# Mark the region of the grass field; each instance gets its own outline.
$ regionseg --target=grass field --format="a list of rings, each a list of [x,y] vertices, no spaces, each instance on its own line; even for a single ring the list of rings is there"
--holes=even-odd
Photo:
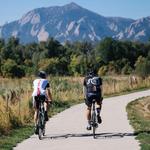
[[[31,93],[32,95],[32,83],[34,79],[34,77],[29,77],[31,78],[15,79],[5,79],[1,78],[0,81],[0,118],[1,122],[0,127],[0,134],[8,134],[11,129],[21,127],[19,126],[27,125],[31,123],[33,119],[32,100]],[[83,78],[81,77],[48,77],[49,80],[51,84],[51,88],[54,101],[54,105],[49,115],[51,116],[57,110],[56,112],[59,112],[63,109],[73,104],[84,102],[83,97],[82,88]],[[131,83],[128,76],[105,76],[107,77],[103,77],[103,95],[105,96],[114,95],[143,88],[145,88],[150,87],[150,79],[145,79],[147,80],[141,81],[139,78],[136,83]]]
[[[146,98],[139,99],[132,102],[128,104],[127,109],[128,113],[128,117],[132,126],[134,127],[136,136],[138,137],[136,137],[140,142],[141,150],[150,150],[150,97],[146,97]]]
[[[14,137],[12,133],[14,131],[21,130],[25,129],[30,131],[30,134],[34,133],[31,129],[33,122],[32,97],[31,98],[32,90],[32,84],[34,77],[29,78],[17,79],[5,79],[1,78],[0,81],[0,121],[1,119],[0,128],[0,145],[7,145],[7,137],[9,137],[9,145],[15,145],[17,140],[10,140],[15,138],[18,132],[15,132]],[[49,112],[49,117],[75,104],[79,103],[84,102],[83,97],[82,89],[83,77],[48,77],[49,82],[50,81],[53,99],[54,100],[53,105]],[[150,79],[143,80],[137,79],[137,83],[131,83],[128,76],[108,76],[103,78],[103,96],[110,96],[128,92],[136,90],[150,87]],[[20,140],[28,137],[28,135],[20,137],[21,136],[19,133]]]

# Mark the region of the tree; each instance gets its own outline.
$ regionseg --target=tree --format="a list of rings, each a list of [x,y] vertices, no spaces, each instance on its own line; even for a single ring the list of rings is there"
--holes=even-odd
[[[79,56],[73,55],[71,59],[70,65],[69,66],[69,70],[71,74],[77,75],[81,75],[82,73],[82,75],[86,73],[87,68],[85,68],[85,64],[86,60],[85,61],[86,58],[81,55]]]
[[[129,64],[128,62],[122,69],[121,72],[123,74],[127,74],[127,75],[132,73],[133,70]]]
[[[0,52],[2,47],[3,48],[5,46],[5,42],[4,39],[0,38]]]
[[[61,44],[57,41],[52,38],[50,38],[47,42],[48,57],[49,58],[62,56],[65,52],[65,50]]]
[[[49,58],[51,59],[44,59],[39,62],[38,65],[39,70],[43,70],[47,72],[47,74],[56,74],[54,75],[58,74],[58,69],[57,69],[59,65],[59,60],[54,58]]]
[[[102,76],[106,75],[106,74],[108,71],[108,66],[103,66],[101,67],[100,67],[98,71],[98,75]]]
[[[114,57],[115,55],[113,50],[114,48],[115,39],[114,41],[112,38],[106,38],[98,44],[96,48],[96,53],[98,58],[99,56],[105,64],[108,64],[108,62],[114,60]]]
[[[18,66],[14,60],[9,59],[8,58],[2,66],[2,75],[5,77],[13,77],[11,78],[18,77],[19,78],[24,76],[25,74],[25,73],[21,66]]]

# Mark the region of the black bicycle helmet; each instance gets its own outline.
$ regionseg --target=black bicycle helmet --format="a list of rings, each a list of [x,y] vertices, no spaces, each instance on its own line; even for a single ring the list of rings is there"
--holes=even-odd
[[[96,70],[92,68],[90,70],[89,68],[88,75],[90,76],[94,76],[96,74]]]
[[[38,77],[42,78],[46,78],[47,75],[45,71],[39,71],[38,76]]]

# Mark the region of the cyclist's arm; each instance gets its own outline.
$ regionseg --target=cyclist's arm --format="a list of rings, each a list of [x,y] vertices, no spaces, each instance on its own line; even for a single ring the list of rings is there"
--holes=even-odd
[[[101,84],[100,87],[101,97],[103,97],[103,88]]]
[[[86,93],[87,91],[85,86],[83,86],[83,93],[85,99],[86,97]]]
[[[101,98],[103,98],[103,83],[101,77],[100,79],[100,86]]]
[[[49,102],[53,101],[52,100],[52,96],[50,88],[50,86],[49,81],[46,86],[46,94]]]
[[[51,92],[50,87],[46,89],[46,92],[48,100],[49,101],[51,102],[52,100],[52,96]]]

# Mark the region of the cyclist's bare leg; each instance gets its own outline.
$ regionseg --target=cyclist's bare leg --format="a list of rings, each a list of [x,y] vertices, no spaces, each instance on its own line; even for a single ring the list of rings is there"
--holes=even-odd
[[[33,96],[32,104],[33,102],[34,115],[34,121],[35,127],[37,123],[38,113],[37,103],[34,97]]]
[[[44,102],[44,108],[46,112],[48,110],[48,106],[47,102]]]
[[[100,116],[100,112],[102,107],[102,101],[101,100],[96,102],[97,106],[96,108],[98,116],[99,114]]]
[[[89,107],[87,107],[87,111],[86,114],[87,120],[91,120],[91,108]]]
[[[100,101],[101,102],[97,102],[97,109],[96,107],[97,113],[98,123],[101,123],[102,121],[100,115],[101,110],[102,106],[102,102]]]
[[[44,103],[45,116],[45,121],[48,121],[48,112],[47,114],[48,106],[48,102],[46,100]]]
[[[35,130],[35,134],[38,134],[38,124],[37,126],[38,118],[38,109],[36,108],[34,108],[34,112],[35,110],[34,114],[34,118]]]
[[[86,116],[89,128],[91,125],[91,107],[87,107]]]
[[[96,107],[97,113],[99,116],[101,111],[102,105],[101,104],[97,104],[97,109]]]
[[[39,109],[35,108],[34,117],[34,122],[36,127],[37,123],[37,120],[38,116],[37,118],[38,114],[38,110]]]

